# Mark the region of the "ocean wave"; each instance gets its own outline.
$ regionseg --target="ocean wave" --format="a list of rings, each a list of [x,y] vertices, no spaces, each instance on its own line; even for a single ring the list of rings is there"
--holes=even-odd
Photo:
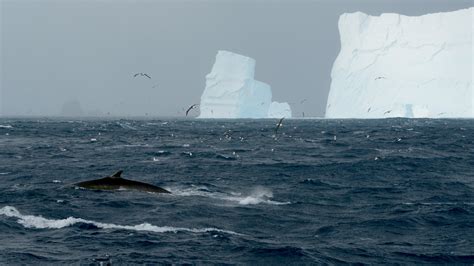
[[[78,223],[91,225],[101,229],[112,229],[136,231],[145,231],[158,233],[175,232],[173,233],[182,232],[200,233],[211,232],[217,232],[235,235],[242,235],[232,231],[215,228],[188,228],[168,226],[158,226],[147,223],[144,223],[136,225],[120,225],[93,221],[80,218],[70,217],[63,219],[48,219],[41,216],[27,215],[22,215],[14,206],[5,206],[0,209],[0,214],[9,217],[18,218],[17,222],[26,228],[45,229],[58,229],[71,226]]]
[[[149,148],[153,147],[149,144],[145,143],[146,144],[125,144],[115,145],[102,148],[104,149],[115,149],[132,148]]]
[[[200,196],[205,197],[238,203],[240,205],[252,205],[261,204],[280,205],[284,205],[291,204],[291,202],[282,202],[271,200],[273,198],[273,194],[271,190],[267,188],[261,187],[256,187],[252,189],[250,193],[246,194],[238,193],[230,193],[214,192],[210,191],[205,187],[200,186],[196,187],[182,189],[178,188],[166,188],[171,191],[173,195],[184,196]]]
[[[0,128],[4,128],[9,129],[14,128],[10,125],[0,125]]]
[[[123,129],[136,130],[137,130],[137,128],[133,126],[129,123],[125,123],[117,122],[116,124],[123,128]]]
[[[401,204],[406,205],[464,205],[474,205],[474,202],[404,202]]]

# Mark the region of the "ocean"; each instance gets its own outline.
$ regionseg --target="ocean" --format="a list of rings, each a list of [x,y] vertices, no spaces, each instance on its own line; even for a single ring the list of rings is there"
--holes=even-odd
[[[0,264],[73,264],[106,265],[170,263],[176,264],[265,264],[269,265],[362,263],[367,264],[474,264],[474,120],[458,119],[410,119],[354,120],[286,119],[276,135],[274,129],[278,120],[205,120],[166,118],[154,119],[134,119],[0,118]],[[123,169],[122,177],[156,185],[169,190],[172,194],[160,194],[123,190],[112,192],[81,189],[74,186],[77,182],[105,177]]]

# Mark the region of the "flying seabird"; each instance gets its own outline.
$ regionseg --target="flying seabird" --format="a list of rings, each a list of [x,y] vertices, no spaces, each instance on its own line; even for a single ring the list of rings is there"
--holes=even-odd
[[[376,77],[375,80],[382,79],[386,79],[386,77],[380,76],[378,77]]]
[[[274,136],[275,135],[276,137],[279,128],[282,126],[282,121],[284,120],[284,116],[283,119],[282,117],[276,125],[275,132]]]
[[[393,110],[389,110],[385,112],[384,111],[384,115],[389,113]]]
[[[197,107],[198,104],[194,104],[190,106],[186,111],[186,116],[188,116],[189,111]]]
[[[138,76],[144,76],[150,79],[152,78],[146,73],[137,73],[133,75],[134,78]]]

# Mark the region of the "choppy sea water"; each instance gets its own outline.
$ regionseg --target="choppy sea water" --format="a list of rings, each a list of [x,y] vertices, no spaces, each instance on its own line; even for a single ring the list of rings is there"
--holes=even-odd
[[[187,120],[165,119],[111,120],[7,119],[0,119],[0,264],[72,264],[196,263],[301,264],[326,263],[412,264],[427,263],[474,264],[474,120],[419,120],[397,119],[375,120],[286,120],[277,135],[273,137],[276,120]],[[170,195],[126,191],[108,192],[77,189],[72,184],[113,174],[118,170],[124,170],[123,177],[157,185],[172,191]]]

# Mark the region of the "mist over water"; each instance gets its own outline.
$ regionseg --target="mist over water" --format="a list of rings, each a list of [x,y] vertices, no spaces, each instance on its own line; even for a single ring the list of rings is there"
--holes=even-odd
[[[151,119],[129,120],[56,119],[0,119],[0,239],[9,239],[0,243],[0,264],[86,264],[103,262],[117,264],[146,263],[257,263],[271,264],[358,263],[388,264],[455,263],[470,264],[474,262],[472,228],[474,217],[474,155],[474,122],[470,120],[393,119],[377,120],[285,120],[277,136],[273,137],[276,120],[232,120]],[[124,170],[122,177],[158,185],[172,192],[165,195],[132,191],[105,192],[74,188],[73,183],[111,175],[118,170]]]

